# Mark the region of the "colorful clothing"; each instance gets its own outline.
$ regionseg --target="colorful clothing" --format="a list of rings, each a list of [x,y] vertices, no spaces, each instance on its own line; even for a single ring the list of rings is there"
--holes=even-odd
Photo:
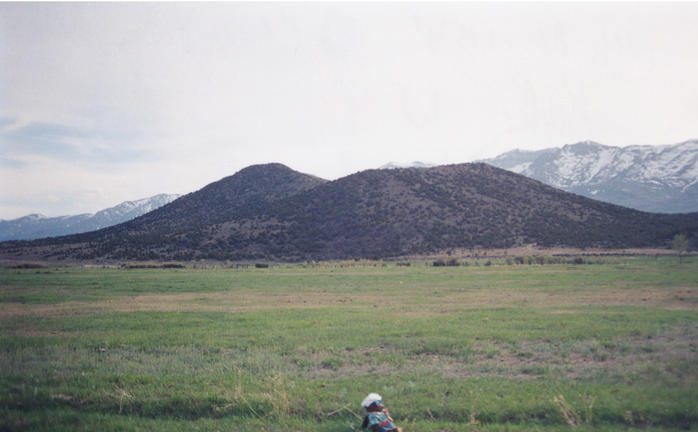
[[[368,412],[364,421],[364,427],[372,428],[374,426],[378,426],[378,430],[381,432],[388,432],[396,430],[396,425],[392,422],[392,418],[389,415],[387,410],[383,409],[382,411],[374,412]]]

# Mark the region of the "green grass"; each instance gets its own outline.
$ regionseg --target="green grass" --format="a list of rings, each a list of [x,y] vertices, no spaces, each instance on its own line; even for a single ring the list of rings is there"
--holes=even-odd
[[[408,431],[611,430],[698,430],[698,263],[664,258],[608,258],[592,265],[552,265],[437,267],[415,262],[411,267],[363,263],[280,266],[267,269],[223,269],[199,270],[50,268],[35,270],[0,269],[0,430],[142,430],[351,431],[359,429],[360,401],[369,392],[380,392],[397,423]]]

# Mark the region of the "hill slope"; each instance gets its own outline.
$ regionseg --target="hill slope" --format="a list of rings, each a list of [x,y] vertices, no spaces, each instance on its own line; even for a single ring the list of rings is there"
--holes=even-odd
[[[151,197],[133,201],[127,201],[111,208],[105,209],[93,214],[85,214],[54,217],[50,217],[34,214],[11,220],[0,220],[0,241],[13,240],[27,240],[48,237],[60,236],[91,231],[119,224],[135,218],[162,206],[176,199],[180,195],[160,194]]]
[[[605,247],[643,247],[666,245],[676,232],[697,232],[698,214],[680,216],[649,214],[563,192],[533,180],[484,164],[462,164],[422,169],[369,170],[337,180],[282,201],[253,218],[228,222],[210,227],[207,236],[217,239],[201,245],[213,255],[233,250],[241,257],[270,256],[279,259],[336,258],[382,256],[434,251],[445,248],[478,246],[499,247],[533,243],[548,246]]]
[[[0,243],[0,255],[27,255],[51,258],[91,259],[100,258],[160,259],[178,258],[187,259],[202,256],[196,249],[203,232],[207,226],[225,221],[241,218],[249,214],[254,214],[274,201],[288,197],[327,182],[317,177],[297,172],[281,164],[272,163],[247,167],[235,174],[208,185],[200,190],[181,197],[167,205],[125,223],[97,231],[55,238],[40,239],[29,242],[20,241]]]
[[[644,247],[668,245],[675,233],[687,233],[694,242],[698,236],[698,214],[676,215],[649,214],[567,193],[514,173],[484,164],[462,164],[423,169],[368,170],[329,182],[299,173],[277,164],[251,167],[126,224],[91,233],[54,239],[0,245],[0,253],[79,258],[148,259],[256,259],[293,260],[391,256],[419,252],[431,252],[447,248],[480,246],[501,247],[534,243],[545,246],[603,247]]]
[[[676,213],[698,211],[698,140],[674,145],[662,146],[631,146],[623,148],[607,146],[592,142],[585,142],[537,151],[514,150],[483,162],[518,173],[543,182],[554,187],[596,199],[650,212]]]
[[[298,172],[278,163],[250,166],[233,175],[210,184],[198,191],[186,195],[164,207],[118,227],[113,233],[120,234],[127,231],[131,236],[135,233],[144,233],[148,234],[159,233],[171,234],[189,231],[212,224],[239,218],[249,214],[253,214],[264,208],[274,201],[285,198],[315,187],[326,182],[326,180]]]

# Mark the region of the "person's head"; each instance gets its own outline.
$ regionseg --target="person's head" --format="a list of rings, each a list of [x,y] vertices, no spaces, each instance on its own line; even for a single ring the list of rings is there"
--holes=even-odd
[[[379,394],[375,393],[370,393],[362,402],[361,406],[368,412],[378,411],[382,410],[383,406],[382,398]]]
[[[379,412],[383,410],[385,408],[384,407],[381,402],[381,404],[377,403],[374,403],[369,406],[366,409],[367,412]]]

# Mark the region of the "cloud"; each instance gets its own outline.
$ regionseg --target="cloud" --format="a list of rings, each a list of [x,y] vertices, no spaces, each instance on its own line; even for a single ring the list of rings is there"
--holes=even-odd
[[[17,129],[2,133],[3,151],[15,154],[40,154],[60,157],[63,158],[72,158],[79,155],[78,149],[69,143],[71,139],[84,137],[84,133],[74,128],[61,125],[40,123],[33,123]]]
[[[698,3],[661,4],[585,3],[259,3],[0,3],[0,165],[0,192],[6,196],[11,182],[21,195],[41,194],[41,188],[59,189],[67,195],[82,196],[83,188],[102,189],[104,198],[94,198],[92,211],[153,192],[187,193],[254,163],[279,161],[299,170],[331,179],[393,160],[428,160],[437,163],[455,163],[490,157],[514,148],[537,149],[590,139],[609,145],[670,144],[694,137],[698,128],[698,56],[693,55],[698,37]]]
[[[1,156],[0,157],[0,167],[8,169],[19,169],[27,166],[27,163],[23,162],[23,161],[5,157]]]
[[[20,163],[29,156],[41,156],[52,159],[68,161],[83,161],[98,164],[108,163],[115,165],[129,163],[146,159],[151,161],[157,157],[148,146],[142,146],[137,133],[127,132],[127,130],[113,131],[104,128],[87,130],[83,128],[66,125],[47,123],[32,123],[21,126],[6,128],[0,132],[0,149],[1,155],[5,160]]]
[[[12,125],[16,122],[14,119],[7,117],[1,117],[0,115],[0,130],[4,130]]]

